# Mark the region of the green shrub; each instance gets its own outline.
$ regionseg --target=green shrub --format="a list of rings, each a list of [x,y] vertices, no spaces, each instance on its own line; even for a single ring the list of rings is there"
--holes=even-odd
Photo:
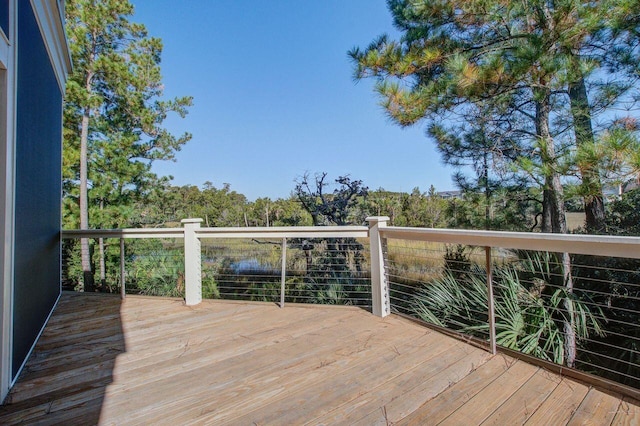
[[[566,316],[565,301],[569,299],[575,313],[573,322],[577,338],[585,340],[592,334],[603,335],[599,319],[601,312],[593,313],[587,304],[565,288],[554,283],[557,274],[552,270],[554,262],[549,254],[534,254],[519,261],[494,267],[493,280],[497,344],[558,363],[563,363],[565,354],[563,327]],[[489,335],[486,271],[483,267],[472,263],[466,273],[456,273],[447,269],[442,277],[433,280],[419,290],[413,302],[413,312],[424,321],[484,338]]]

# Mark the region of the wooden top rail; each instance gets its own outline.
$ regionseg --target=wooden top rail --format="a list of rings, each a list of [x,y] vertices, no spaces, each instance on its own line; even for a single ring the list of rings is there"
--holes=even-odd
[[[196,235],[200,238],[348,238],[368,238],[368,228],[364,226],[308,226],[304,227],[262,227],[242,228],[230,227],[208,228],[195,228]],[[61,230],[62,239],[95,238],[184,238],[184,228],[141,228],[139,229],[103,229],[81,230]]]
[[[546,251],[640,259],[640,237],[605,236],[491,231],[397,227],[380,227],[380,234],[384,238],[439,242],[453,244],[462,244],[476,246]],[[369,228],[365,226],[306,226],[302,227],[242,227],[194,228],[197,238],[369,238]],[[103,229],[81,230],[61,230],[62,239],[95,238],[184,238],[184,228],[142,228],[140,229]]]
[[[475,246],[494,247],[567,253],[640,259],[640,237],[603,236],[563,234],[486,231],[422,228],[394,227],[384,227],[379,229],[383,238],[438,242],[454,244],[462,244]]]
[[[184,238],[184,228],[130,228],[126,229],[101,229],[79,230],[61,230],[61,236],[63,239],[96,238],[179,238]]]
[[[197,228],[195,231],[199,238],[305,238],[369,238],[368,226],[303,226],[301,227],[263,227],[241,228],[228,227],[210,228]]]

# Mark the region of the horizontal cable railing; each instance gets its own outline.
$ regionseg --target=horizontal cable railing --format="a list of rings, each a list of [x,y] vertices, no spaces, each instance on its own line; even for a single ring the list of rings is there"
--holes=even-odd
[[[284,297],[285,302],[328,304],[349,304],[363,306],[371,306],[369,270],[366,242],[351,238],[268,239],[264,238],[210,238],[202,239],[203,267],[213,266],[220,298],[227,299],[279,301]],[[282,265],[283,253],[285,261],[284,291],[282,287]]]
[[[143,237],[128,234],[126,244],[124,238],[111,237],[89,238],[91,249],[91,260],[95,285],[101,291],[113,293],[120,292],[124,280],[127,292],[137,294],[176,297],[184,297],[185,290],[184,273],[184,246],[183,237],[165,238],[167,234],[155,234],[145,233]],[[73,234],[63,230],[63,257],[62,266],[63,288],[70,290],[83,290],[83,270],[81,262],[81,248],[80,239],[74,238]],[[83,235],[93,235],[87,232]],[[98,235],[107,235],[105,232]]]
[[[367,226],[343,227],[193,228],[199,244],[198,251],[201,297],[278,302],[356,305],[371,308],[371,298],[368,235]],[[80,261],[80,238],[91,238],[94,247],[92,261],[97,283],[105,290],[123,289],[125,284],[127,293],[184,297],[188,271],[185,262],[186,228],[142,229],[62,231],[64,241],[63,277],[66,288],[81,289],[83,276]],[[99,264],[104,257],[107,271],[101,281]],[[107,249],[100,254],[97,248],[101,245]]]
[[[385,240],[385,263],[389,287],[391,310],[485,341],[489,344],[508,348],[558,364],[568,366],[640,389],[640,238],[622,237],[520,233],[383,227],[379,232]]]

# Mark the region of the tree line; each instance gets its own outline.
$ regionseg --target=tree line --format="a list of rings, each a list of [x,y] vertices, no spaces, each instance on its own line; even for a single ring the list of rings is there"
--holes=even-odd
[[[203,219],[203,226],[212,227],[322,226],[327,225],[365,225],[367,216],[388,216],[390,225],[416,227],[486,229],[497,229],[519,231],[529,231],[535,224],[536,201],[531,197],[524,197],[505,188],[495,191],[488,200],[485,196],[471,191],[463,191],[453,197],[445,197],[432,186],[425,192],[416,186],[410,193],[389,191],[382,188],[370,191],[363,182],[344,175],[331,180],[326,173],[319,173],[313,176],[300,177],[295,180],[289,197],[273,199],[264,196],[251,201],[244,195],[232,189],[230,184],[224,183],[219,187],[208,181],[200,187],[193,185],[176,186],[166,185],[150,194],[148,198],[136,204],[129,218],[128,227],[145,227],[178,226],[181,219],[195,217]]]

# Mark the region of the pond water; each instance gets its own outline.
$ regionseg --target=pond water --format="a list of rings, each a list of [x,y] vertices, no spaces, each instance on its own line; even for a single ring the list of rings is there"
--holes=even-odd
[[[266,273],[275,272],[273,268],[267,265],[262,264],[255,258],[250,258],[248,259],[243,259],[236,262],[231,263],[230,267],[234,272],[236,274],[240,274],[254,272]]]

